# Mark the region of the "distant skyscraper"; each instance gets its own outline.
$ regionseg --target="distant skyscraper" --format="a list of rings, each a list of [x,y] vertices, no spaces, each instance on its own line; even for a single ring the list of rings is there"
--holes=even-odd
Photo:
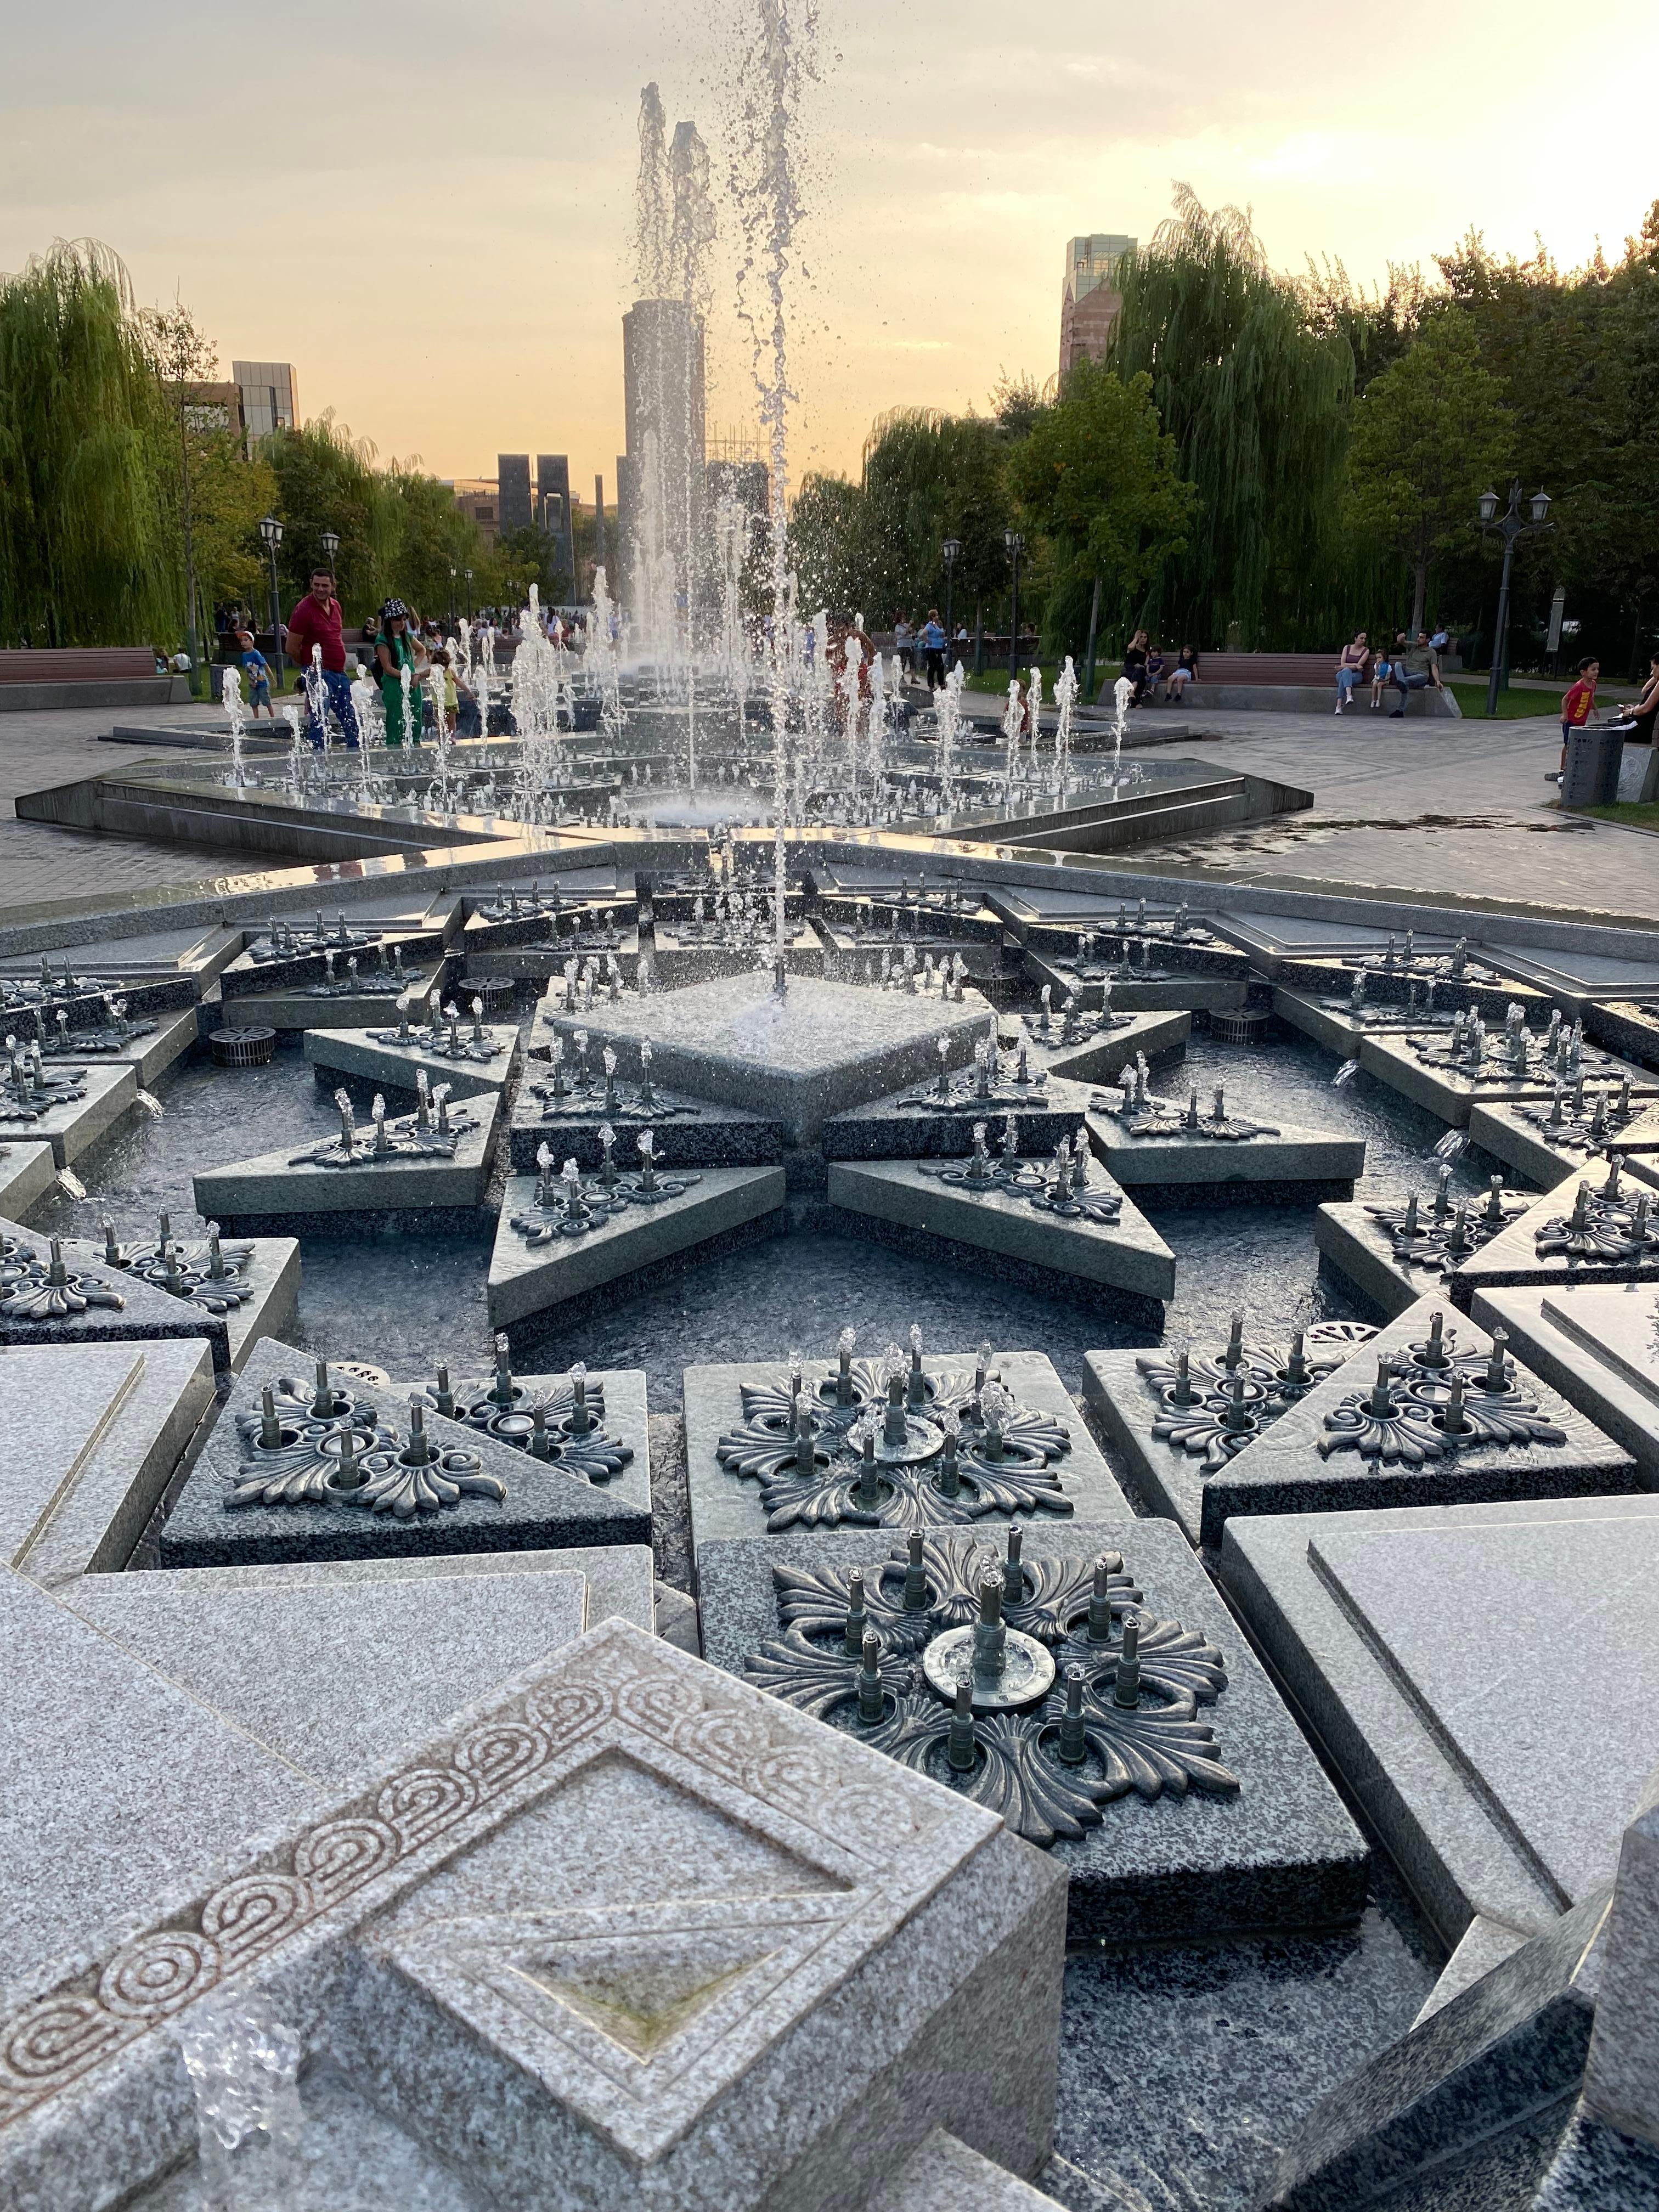
[[[1060,375],[1062,381],[1079,358],[1103,359],[1123,301],[1115,284],[1122,256],[1135,250],[1136,240],[1119,234],[1097,234],[1073,238],[1068,243],[1061,303],[1060,360]]]
[[[296,386],[293,365],[283,362],[232,362],[232,378],[241,392],[241,407],[249,447],[254,446],[278,428],[291,428],[298,426]]]
[[[623,600],[642,635],[663,640],[684,617],[696,550],[702,540],[705,449],[704,333],[701,318],[680,300],[639,300],[623,319],[627,466],[617,473],[617,507]]]
[[[559,550],[557,564],[562,573],[571,580],[568,589],[574,596],[574,519],[568,456],[543,453],[537,457],[537,504],[542,532],[557,541]]]
[[[529,454],[498,454],[498,526],[502,532],[534,527],[535,516],[532,492],[531,465]]]

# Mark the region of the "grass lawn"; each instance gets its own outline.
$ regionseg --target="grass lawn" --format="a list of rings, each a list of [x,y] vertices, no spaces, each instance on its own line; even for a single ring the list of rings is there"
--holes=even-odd
[[[1627,801],[1609,805],[1576,808],[1570,811],[1625,826],[1659,834],[1659,803]]]
[[[1565,682],[1559,690],[1507,689],[1499,692],[1497,719],[1508,720],[1543,718],[1560,720],[1560,700],[1568,686]],[[1486,716],[1487,683],[1481,679],[1448,678],[1447,687],[1455,696],[1464,717],[1482,720]]]

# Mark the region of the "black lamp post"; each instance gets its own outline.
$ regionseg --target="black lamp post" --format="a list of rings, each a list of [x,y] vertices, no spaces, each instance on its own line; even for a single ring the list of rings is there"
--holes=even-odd
[[[1486,712],[1489,719],[1497,717],[1500,690],[1506,688],[1510,588],[1514,548],[1518,541],[1553,528],[1547,519],[1551,496],[1540,489],[1529,500],[1530,521],[1522,519],[1522,485],[1518,478],[1511,482],[1507,513],[1498,518],[1498,494],[1490,490],[1481,495],[1479,502],[1480,523],[1483,533],[1501,535],[1504,542],[1504,555]]]
[[[947,655],[952,647],[953,574],[954,566],[963,550],[961,541],[947,538],[942,544],[941,551],[946,571],[946,614],[945,627]]]
[[[276,562],[277,550],[282,542],[283,532],[281,520],[268,514],[258,524],[259,533],[268,553],[270,570],[271,609],[276,689],[281,692],[283,674],[279,591]]]
[[[449,607],[449,620],[453,629],[456,620],[456,594],[455,588],[458,572],[455,564],[449,564],[450,589]]]
[[[339,534],[332,530],[326,530],[320,534],[320,542],[324,555],[332,576],[340,543]]]
[[[473,573],[469,567],[464,571],[467,587],[466,597],[469,623],[473,617]]]
[[[1005,532],[1005,546],[1012,564],[1012,580],[1009,671],[1011,682],[1018,680],[1018,582],[1020,557],[1024,549],[1024,539],[1020,534],[1010,529]]]

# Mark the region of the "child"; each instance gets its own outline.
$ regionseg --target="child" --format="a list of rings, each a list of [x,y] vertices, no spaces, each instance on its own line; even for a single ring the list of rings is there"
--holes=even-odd
[[[1393,664],[1385,653],[1380,653],[1373,663],[1370,705],[1373,712],[1379,708],[1383,694],[1392,678]]]
[[[1564,777],[1567,761],[1567,741],[1571,729],[1586,726],[1594,708],[1596,686],[1599,677],[1599,660],[1592,657],[1583,659],[1578,665],[1577,679],[1565,695],[1562,703],[1562,732],[1563,741],[1560,770],[1556,779],[1559,782]]]
[[[247,698],[254,721],[259,718],[259,709],[262,704],[267,716],[274,721],[274,713],[269,682],[270,670],[264,657],[258,649],[251,632],[242,629],[238,631],[239,659],[244,676]]]

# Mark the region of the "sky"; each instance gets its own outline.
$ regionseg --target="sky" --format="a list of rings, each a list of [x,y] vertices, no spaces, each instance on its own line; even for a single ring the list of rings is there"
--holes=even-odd
[[[872,419],[896,405],[983,410],[998,377],[1054,374],[1065,241],[1090,230],[1149,237],[1182,179],[1205,204],[1249,204],[1272,262],[1289,270],[1328,256],[1368,284],[1479,229],[1495,249],[1528,253],[1539,234],[1565,266],[1621,246],[1659,190],[1649,88],[1659,72],[1659,10],[1648,0],[1586,0],[1583,15],[1501,0],[1404,0],[1384,14],[1293,0],[1167,0],[1154,19],[1121,0],[1048,0],[1035,15],[999,0],[823,0],[802,118],[802,217],[791,300],[792,477],[814,465],[854,472]],[[671,119],[696,118],[720,168],[724,80],[757,0],[609,0],[603,9],[527,0],[407,1],[395,9],[297,0],[265,15],[182,0],[63,0],[6,16],[0,77],[0,271],[61,237],[96,236],[124,257],[140,302],[186,301],[228,364],[233,358],[291,360],[305,417],[328,409],[356,435],[444,477],[494,475],[498,451],[568,452],[579,492],[602,471],[610,499],[622,431],[620,315],[632,297],[630,245],[639,88],[654,77]],[[752,424],[753,393],[722,268],[709,320],[711,430]]]

